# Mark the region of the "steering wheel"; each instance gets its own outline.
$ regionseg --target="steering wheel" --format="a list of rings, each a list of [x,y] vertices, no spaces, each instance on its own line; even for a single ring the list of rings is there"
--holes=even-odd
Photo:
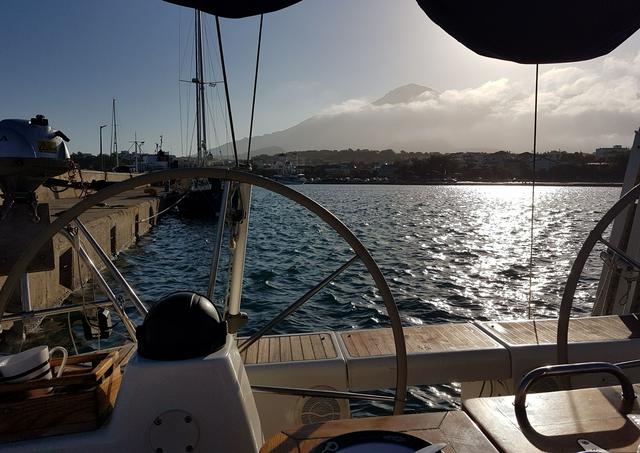
[[[570,272],[564,290],[559,312],[557,332],[557,360],[559,364],[568,363],[568,328],[575,290],[585,264],[594,246],[599,242],[607,246],[610,251],[617,255],[624,261],[640,270],[640,263],[604,239],[602,235],[612,221],[626,208],[637,200],[640,195],[640,183],[631,189],[614,204],[604,215],[589,234],[577,255]]]
[[[356,254],[328,279],[333,278],[357,259],[362,261],[381,295],[389,317],[394,340],[396,357],[396,383],[394,400],[394,414],[402,414],[407,392],[407,359],[404,333],[396,303],[388,285],[380,269],[369,252],[348,227],[344,224],[329,211],[311,199],[280,183],[243,171],[218,168],[180,168],[140,175],[107,187],[92,195],[83,199],[60,215],[37,236],[31,240],[12,268],[0,291],[0,321],[8,305],[10,296],[18,284],[22,275],[26,273],[27,267],[43,245],[62,229],[84,212],[93,206],[125,191],[149,184],[169,180],[179,179],[210,178],[257,186],[285,197],[309,210],[327,224],[344,239]],[[284,319],[291,311],[286,309],[273,320]],[[380,400],[381,396],[357,394],[358,398],[369,397]],[[257,338],[267,332],[263,328],[258,334]],[[315,390],[309,390],[307,394],[312,394]],[[258,340],[252,336],[253,341]]]

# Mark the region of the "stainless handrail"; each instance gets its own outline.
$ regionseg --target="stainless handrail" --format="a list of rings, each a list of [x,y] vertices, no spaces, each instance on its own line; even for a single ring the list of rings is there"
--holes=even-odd
[[[69,240],[73,247],[90,270],[93,276],[95,281],[98,285],[106,294],[116,312],[121,319],[129,335],[134,342],[136,341],[136,332],[135,327],[128,316],[119,304],[117,297],[93,262],[93,261],[84,248],[80,243],[78,236],[73,235],[66,230],[62,230],[63,235]]]
[[[621,368],[611,363],[605,362],[585,362],[583,363],[551,365],[537,368],[529,372],[523,377],[515,393],[514,406],[516,418],[522,431],[533,429],[528,418],[526,410],[526,399],[529,388],[536,382],[541,379],[547,377],[577,375],[582,374],[607,373],[616,376],[621,385],[623,400],[631,405],[635,401],[636,397],[632,383],[624,373]]]
[[[51,316],[55,315],[71,313],[84,310],[88,308],[100,308],[113,306],[113,302],[109,300],[97,300],[99,301],[88,302],[81,305],[77,304],[63,306],[43,309],[38,309],[20,313],[21,314],[11,314],[3,317],[2,322],[18,321],[29,318]]]
[[[117,281],[134,305],[140,314],[144,317],[148,311],[138,296],[102,248],[97,241],[80,220],[78,217],[74,221],[100,259],[111,274],[113,278]]]

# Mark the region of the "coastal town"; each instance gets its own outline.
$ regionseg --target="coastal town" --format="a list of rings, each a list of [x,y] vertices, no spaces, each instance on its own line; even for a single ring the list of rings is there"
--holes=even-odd
[[[477,183],[520,182],[525,183],[531,181],[535,172],[535,181],[550,183],[584,183],[603,184],[618,183],[622,182],[630,148],[617,145],[610,147],[597,148],[592,152],[572,152],[554,150],[538,153],[534,160],[533,153],[463,151],[451,153],[428,153],[397,151],[390,149],[380,150],[358,149],[330,150],[312,150],[291,152],[259,153],[252,160],[252,170],[261,175],[272,178],[284,175],[303,175],[306,183],[399,184],[446,184],[466,182]],[[114,168],[110,161],[105,164],[122,172],[149,171],[180,166],[190,166],[192,158],[178,157],[161,151],[154,154],[119,153],[118,166]],[[95,154],[77,153],[71,157],[82,168],[100,170],[102,163]],[[209,153],[210,165],[222,165],[229,164],[222,157]]]

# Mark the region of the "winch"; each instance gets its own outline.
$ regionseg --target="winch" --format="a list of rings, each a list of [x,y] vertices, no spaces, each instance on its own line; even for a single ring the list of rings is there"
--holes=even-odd
[[[33,208],[34,218],[37,220],[37,202],[35,191],[48,178],[65,173],[70,167],[70,155],[66,143],[70,140],[63,132],[51,128],[47,118],[39,114],[29,120],[15,119],[7,119],[0,121],[0,187],[5,201],[0,209],[0,221],[4,218],[15,202],[29,203]]]

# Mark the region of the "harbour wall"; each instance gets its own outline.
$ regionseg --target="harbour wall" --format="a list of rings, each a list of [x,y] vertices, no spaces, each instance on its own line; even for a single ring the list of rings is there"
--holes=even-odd
[[[157,221],[157,214],[163,207],[163,198],[157,195],[154,189],[144,187],[122,193],[90,209],[80,216],[80,219],[108,256],[114,256],[134,244],[139,237],[147,233]],[[53,266],[46,270],[28,273],[31,305],[33,310],[54,307],[62,303],[72,292],[90,279],[90,270],[79,258],[68,239],[61,234],[56,234],[53,239]],[[56,215],[68,209],[79,201],[80,190],[68,189],[63,192],[55,193],[41,186],[37,192],[39,203],[48,205],[50,223],[55,220]],[[13,243],[22,248],[30,241],[19,222],[13,222],[10,216],[0,226],[0,232],[6,244],[0,252],[0,257],[6,258]],[[103,266],[98,256],[83,238],[82,244],[96,266],[102,270]],[[12,296],[8,311],[21,311],[20,291],[16,290]],[[104,179],[104,172],[83,172],[83,180],[89,182],[93,179]],[[132,175],[119,173],[107,173],[107,181],[115,181],[127,179]],[[27,207],[16,205],[12,210],[16,209],[15,217],[26,213]],[[6,279],[6,273],[0,277],[0,287]],[[5,263],[7,268],[12,263]]]

